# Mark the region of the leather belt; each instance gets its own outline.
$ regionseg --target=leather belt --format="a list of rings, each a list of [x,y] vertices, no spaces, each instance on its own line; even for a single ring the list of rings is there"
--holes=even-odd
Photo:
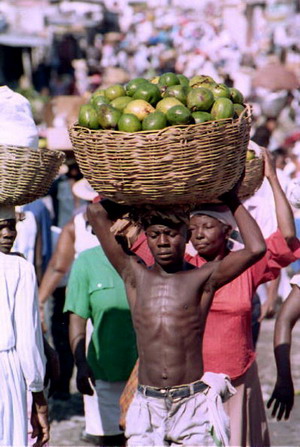
[[[186,385],[173,387],[157,388],[152,386],[138,385],[138,391],[144,395],[148,397],[165,398],[173,398],[171,399],[179,398],[183,398],[188,397],[198,392],[203,391],[209,387],[205,383],[199,381]]]

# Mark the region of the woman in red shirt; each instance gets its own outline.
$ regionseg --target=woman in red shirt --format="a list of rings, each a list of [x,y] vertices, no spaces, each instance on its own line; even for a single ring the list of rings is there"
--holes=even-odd
[[[203,346],[204,369],[211,372],[228,374],[238,392],[224,405],[230,418],[231,430],[231,446],[246,446],[265,447],[270,445],[267,423],[252,339],[251,322],[252,299],[258,286],[277,277],[281,269],[300,257],[300,243],[296,236],[293,214],[285,195],[280,186],[275,170],[272,165],[269,152],[265,150],[265,174],[271,186],[275,201],[278,230],[266,240],[267,252],[263,258],[235,279],[218,290],[215,295],[206,323]],[[194,257],[187,255],[186,259],[195,265],[200,266],[209,261],[221,259],[229,252],[228,239],[232,229],[226,213],[217,211],[217,207],[205,206],[192,214],[190,225],[191,233],[191,241],[197,253]]]

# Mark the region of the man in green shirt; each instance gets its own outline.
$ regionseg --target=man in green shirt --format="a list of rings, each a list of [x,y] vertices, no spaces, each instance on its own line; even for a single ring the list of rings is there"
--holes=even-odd
[[[124,438],[119,426],[119,418],[120,414],[119,399],[128,378],[137,358],[137,353],[135,336],[123,281],[106,257],[101,247],[97,246],[81,253],[73,264],[67,288],[67,293],[64,311],[70,311],[70,342],[77,369],[77,387],[81,393],[91,396],[96,391],[98,399],[97,433],[89,433],[98,436],[99,445],[124,445]],[[89,318],[93,325],[93,331],[86,356],[86,325]]]

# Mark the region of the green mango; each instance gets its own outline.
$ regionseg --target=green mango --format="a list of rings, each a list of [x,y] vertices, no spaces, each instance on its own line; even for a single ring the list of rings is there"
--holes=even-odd
[[[89,104],[85,104],[80,107],[78,121],[79,125],[90,129],[94,129],[95,130],[100,128],[97,112],[93,106]]]
[[[210,112],[213,117],[215,120],[222,119],[232,118],[234,115],[234,107],[232,102],[230,99],[221,97],[221,98],[216,99],[212,107]]]

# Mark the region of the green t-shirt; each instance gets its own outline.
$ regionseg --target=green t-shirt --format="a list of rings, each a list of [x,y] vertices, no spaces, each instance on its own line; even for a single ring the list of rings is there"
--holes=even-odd
[[[64,311],[69,311],[85,319],[91,318],[94,328],[88,350],[87,359],[96,379],[113,382],[127,380],[132,370],[137,358],[136,340],[123,281],[108,260],[101,247],[97,246],[91,249],[86,250],[80,254],[73,264],[67,287],[66,299]]]

